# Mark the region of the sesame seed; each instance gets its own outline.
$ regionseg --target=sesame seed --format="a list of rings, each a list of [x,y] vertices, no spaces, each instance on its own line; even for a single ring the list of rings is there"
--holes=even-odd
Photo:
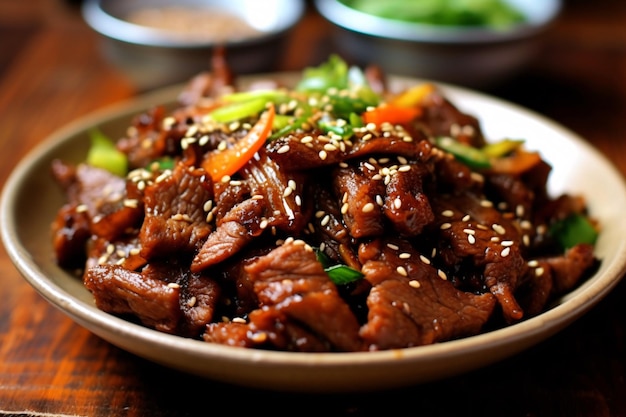
[[[484,177],[482,174],[475,172],[471,172],[471,174],[470,175],[473,180],[477,182],[484,182]]]
[[[401,253],[397,256],[401,259],[408,259],[412,256],[411,255],[410,253],[403,252],[405,253]]]
[[[283,193],[283,197],[287,197],[292,194],[293,190],[292,188],[288,187],[284,189]]]
[[[400,275],[404,276],[408,276],[408,272],[406,270],[403,266],[398,266],[396,269],[396,270]]]
[[[322,151],[319,151],[318,155],[321,160],[325,160],[327,157],[327,152],[324,150],[320,150]]]
[[[413,288],[420,288],[421,286],[421,284],[416,280],[410,280],[409,282],[409,286],[411,286]]]
[[[471,244],[475,244],[476,240],[475,236],[471,234],[470,233],[467,237],[468,242]]]
[[[172,173],[170,170],[166,170],[158,176],[155,180],[156,183],[159,183],[170,177]]]
[[[453,217],[454,213],[452,210],[445,210],[441,212],[441,215],[445,217]]]
[[[198,132],[199,126],[194,124],[188,128],[185,134],[186,137],[190,137],[194,135]]]
[[[81,204],[76,207],[76,212],[79,213],[83,213],[88,211],[88,206],[84,204]]]
[[[187,303],[187,305],[190,307],[194,307],[197,301],[197,300],[195,296],[191,296]]]
[[[395,244],[391,243],[387,243],[387,245],[386,246],[393,250],[396,250],[396,252],[399,248],[399,246]]]
[[[325,215],[320,222],[321,226],[325,226],[329,223],[330,219],[330,217],[329,215]]]
[[[504,227],[498,224],[493,224],[492,227],[493,230],[497,233],[502,235],[505,234],[506,231],[505,231]]]
[[[505,240],[507,241],[503,241],[502,240],[501,245],[506,247],[511,246],[515,243],[514,242],[510,240]]]
[[[535,269],[535,276],[537,276],[538,277],[543,275],[545,271],[544,272],[544,268],[540,267]]]
[[[423,255],[420,255],[420,261],[425,264],[428,265],[432,264],[431,263],[430,259],[429,259]]]
[[[437,270],[437,274],[441,279],[446,280],[447,280],[447,276],[444,271],[443,271],[439,269]]]
[[[279,154],[287,153],[290,149],[290,146],[286,144],[282,146],[277,150],[278,155]]]
[[[123,205],[126,207],[133,208],[137,208],[138,206],[139,201],[136,199],[126,199],[123,201]]]
[[[244,318],[238,317],[234,317],[232,320],[233,323],[237,323],[244,324],[246,323],[246,320]]]
[[[178,283],[171,282],[173,283],[169,283],[166,285],[170,288],[176,289],[181,287],[180,286]]]
[[[501,251],[500,255],[503,257],[507,257],[510,253],[510,247],[506,247]]]
[[[262,332],[258,333],[254,333],[251,338],[252,341],[256,343],[262,343],[266,341],[268,337],[268,336],[266,333]]]
[[[347,203],[343,203],[340,210],[342,214],[346,214],[347,213],[349,208],[349,204]]]
[[[537,267],[539,264],[540,263],[536,260],[532,260],[528,261],[528,266],[531,267]]]
[[[442,230],[446,230],[451,228],[452,227],[451,223],[446,223],[448,222],[441,224],[440,229]]]
[[[369,202],[362,207],[362,212],[365,213],[373,212],[375,207],[373,203]]]
[[[396,209],[400,209],[402,205],[402,202],[400,198],[398,196],[394,201],[394,206]]]

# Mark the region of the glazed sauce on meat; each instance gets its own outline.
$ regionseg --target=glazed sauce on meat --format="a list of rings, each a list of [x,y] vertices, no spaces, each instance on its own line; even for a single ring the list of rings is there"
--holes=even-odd
[[[129,22],[139,25],[170,32],[174,36],[186,38],[192,40],[201,40],[211,42],[237,41],[260,35],[260,31],[254,28],[242,18],[234,14],[222,10],[203,8],[193,8],[177,6],[168,6],[166,7],[151,7],[139,9],[130,13],[126,18]]]

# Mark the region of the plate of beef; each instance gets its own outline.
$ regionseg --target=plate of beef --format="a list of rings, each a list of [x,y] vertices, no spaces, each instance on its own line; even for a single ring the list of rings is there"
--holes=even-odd
[[[212,379],[247,386],[302,391],[337,391],[389,388],[448,377],[493,363],[516,354],[557,333],[592,308],[615,286],[626,270],[625,221],[620,210],[626,203],[626,187],[620,174],[604,156],[567,128],[524,108],[478,92],[432,81],[382,74],[374,68],[354,68],[335,55],[326,62],[299,72],[237,77],[222,68],[199,74],[186,84],[169,87],[92,114],[59,130],[35,149],[19,164],[3,189],[0,221],[3,241],[18,270],[41,295],[81,325],[116,346],[160,364]],[[38,190],[38,205],[31,204],[33,188]]]

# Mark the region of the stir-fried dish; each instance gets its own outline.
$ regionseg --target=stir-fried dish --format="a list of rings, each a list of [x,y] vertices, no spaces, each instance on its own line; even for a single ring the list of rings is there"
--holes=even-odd
[[[305,69],[295,85],[285,86],[274,80],[263,80],[242,90],[224,63],[217,58],[212,70],[189,81],[174,106],[156,105],[132,119],[126,132],[91,131],[92,146],[83,163],[54,160],[51,171],[68,198],[53,223],[53,245],[58,265],[78,272],[99,309],[159,331],[218,344],[250,348],[305,352],[373,351],[419,346],[461,338],[520,322],[543,312],[555,298],[570,290],[593,273],[599,262],[593,252],[599,226],[589,215],[583,195],[550,196],[545,185],[552,168],[537,152],[526,149],[523,138],[485,138],[478,118],[458,109],[435,84],[425,83],[390,92],[385,75],[374,67],[354,68],[335,55],[321,66]]]

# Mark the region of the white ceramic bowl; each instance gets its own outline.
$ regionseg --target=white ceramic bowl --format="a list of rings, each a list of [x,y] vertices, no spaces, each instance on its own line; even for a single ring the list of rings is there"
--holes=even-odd
[[[492,86],[510,78],[523,69],[535,55],[540,45],[541,35],[559,15],[562,7],[562,0],[507,0],[525,16],[525,22],[499,30],[481,27],[429,25],[379,17],[361,12],[345,5],[340,0],[315,0],[316,7],[320,14],[335,26],[334,43],[339,54],[359,65],[377,63],[389,73],[421,77],[475,88]]]
[[[89,131],[94,125],[113,135],[124,133],[132,117],[158,103],[174,103],[181,86],[155,92],[95,113],[74,122],[55,133],[27,155],[18,165],[5,185],[0,203],[0,234],[8,254],[24,277],[43,297],[78,323],[114,345],[155,362],[193,374],[240,385],[280,390],[308,392],[332,392],[386,389],[439,379],[476,369],[516,354],[555,334],[592,308],[619,282],[626,270],[626,219],[623,214],[626,206],[626,186],[620,173],[601,154],[582,139],[563,127],[539,115],[504,101],[465,89],[442,85],[444,93],[464,111],[474,114],[480,119],[487,137],[496,140],[510,136],[525,138],[528,149],[538,150],[553,167],[548,190],[556,195],[565,192],[585,195],[592,215],[604,226],[595,249],[601,264],[597,272],[574,290],[554,302],[546,312],[515,325],[462,339],[412,348],[373,352],[331,353],[305,353],[266,351],[220,345],[163,333],[143,327],[99,310],[81,279],[56,266],[49,232],[51,223],[65,198],[50,173],[50,162],[55,158],[76,162],[84,160],[89,144]],[[399,89],[419,81],[396,77],[391,79],[392,88]],[[275,78],[291,86],[300,74],[276,74]],[[37,194],[36,202],[32,199],[34,189]],[[254,76],[241,81],[253,81]]]
[[[82,11],[85,21],[103,37],[102,48],[105,57],[121,69],[142,91],[184,81],[199,72],[210,68],[212,52],[219,45],[224,46],[229,65],[236,74],[265,72],[274,70],[284,51],[283,45],[289,32],[302,18],[305,8],[305,0],[133,0],[84,0]],[[163,29],[137,23],[128,17],[141,10],[149,9],[188,9],[225,13],[242,21],[257,32],[254,36],[240,38],[235,30],[232,38],[223,39],[215,37],[193,37],[186,33]],[[193,25],[208,26],[199,16]]]

